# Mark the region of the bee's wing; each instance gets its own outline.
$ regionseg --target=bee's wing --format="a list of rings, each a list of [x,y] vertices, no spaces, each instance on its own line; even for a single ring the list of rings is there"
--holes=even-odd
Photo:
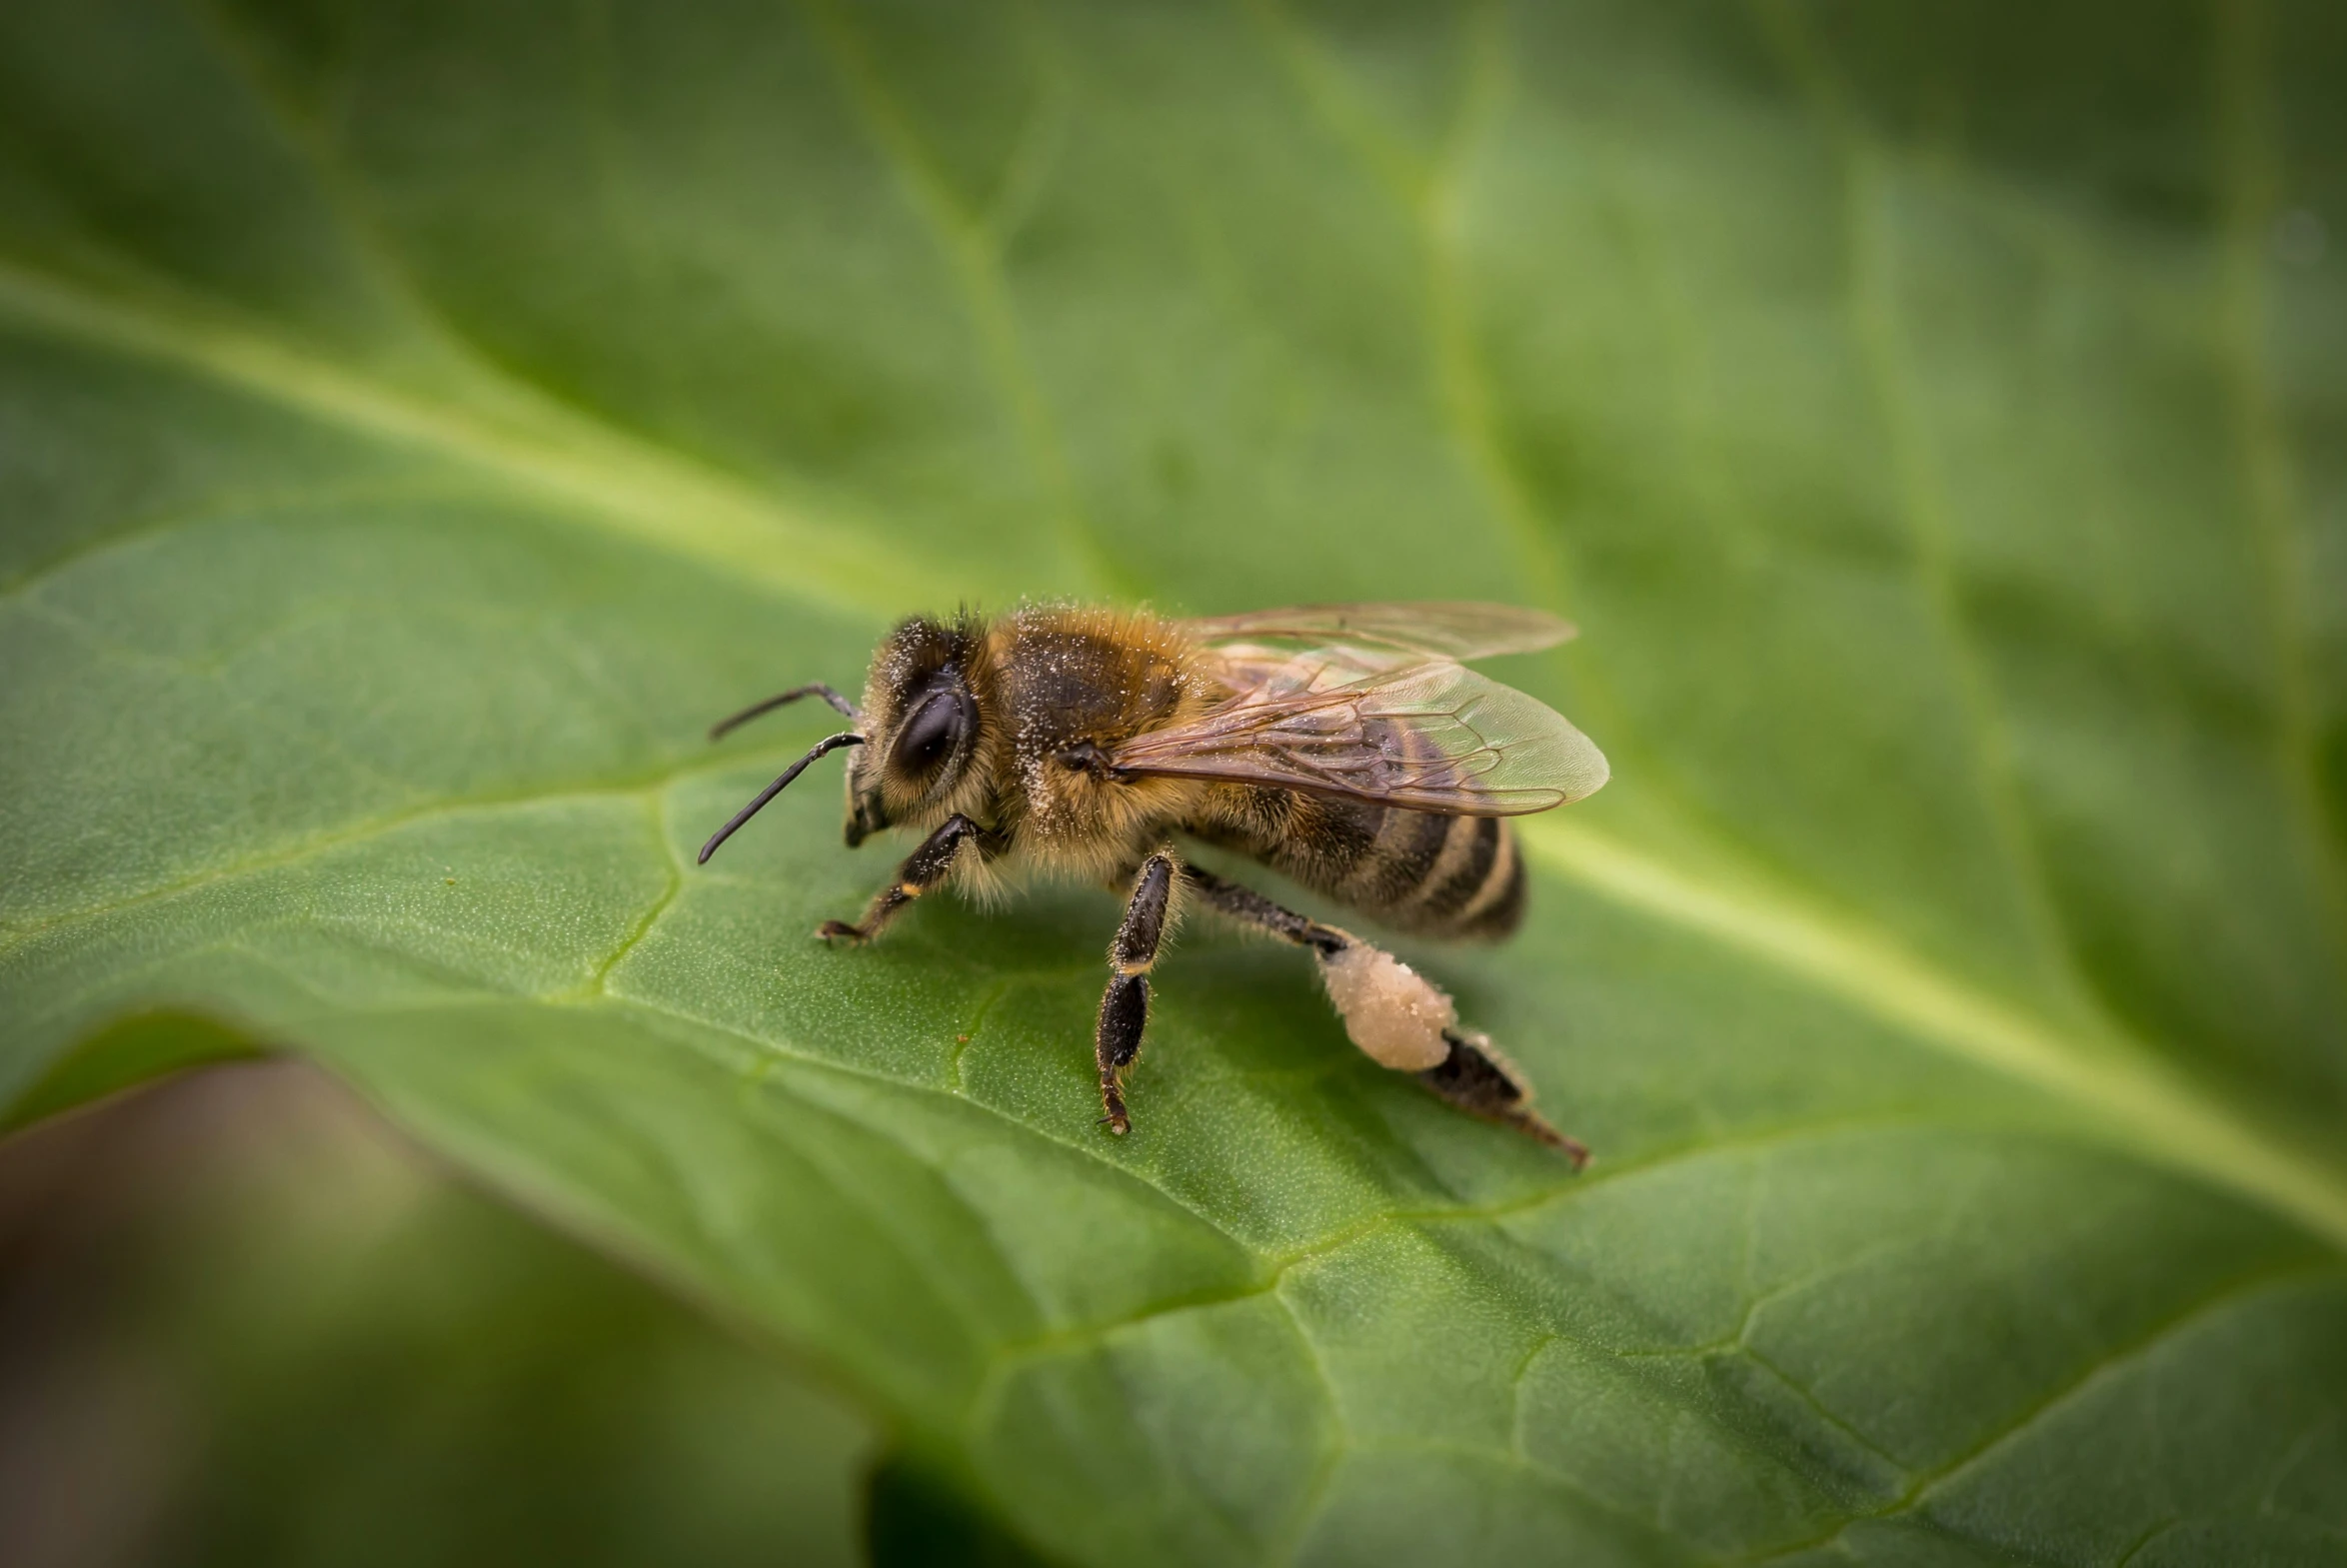
[[[1573,625],[1540,611],[1488,603],[1431,601],[1294,607],[1187,621],[1180,625],[1198,642],[1209,647],[1233,641],[1254,643],[1287,641],[1315,644],[1336,642],[1377,647],[1462,662],[1504,654],[1531,652],[1557,645],[1577,635]]]
[[[1111,764],[1121,772],[1260,784],[1456,815],[1511,815],[1543,810],[1587,795],[1607,781],[1607,765],[1594,744],[1546,705],[1443,659],[1396,659],[1389,651],[1332,647],[1281,658],[1251,647],[1205,657],[1233,696],[1195,721],[1135,737],[1113,750]]]

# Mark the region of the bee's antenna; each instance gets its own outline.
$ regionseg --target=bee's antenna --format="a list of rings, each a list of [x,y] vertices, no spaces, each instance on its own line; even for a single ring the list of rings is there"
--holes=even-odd
[[[861,722],[862,714],[851,702],[827,684],[816,683],[787,691],[753,705],[723,720],[712,728],[709,739],[714,742],[749,721],[806,697],[815,695],[853,722]]]
[[[814,762],[836,749],[864,744],[866,738],[857,733],[842,733],[825,738],[757,795],[707,841],[700,851],[697,863],[705,863],[719,846],[734,832],[774,798]],[[775,701],[786,701],[801,694],[793,693]]]

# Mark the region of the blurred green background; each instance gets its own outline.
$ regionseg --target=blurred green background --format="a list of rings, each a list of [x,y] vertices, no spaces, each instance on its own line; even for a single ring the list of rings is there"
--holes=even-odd
[[[861,1562],[861,1486],[874,1434],[850,1406],[732,1341],[644,1284],[453,1182],[316,1075],[283,1063],[218,1069],[22,1136],[0,1157],[0,1385],[7,1393],[0,1431],[0,1537],[11,1563]]]
[[[2347,1526],[2347,11],[2326,0],[1072,4],[16,0],[0,12],[0,800],[1,1556],[11,1562],[564,1560],[2127,1564],[2342,1561]],[[701,870],[699,840],[821,730],[796,712],[711,750],[706,722],[786,683],[854,683],[879,633],[907,612],[1064,595],[1210,613],[1297,602],[1458,596],[1548,607],[1583,628],[1564,652],[1491,667],[1574,717],[1614,763],[1599,796],[1525,825],[1534,913],[1505,949],[1407,946],[1598,1154],[1582,1179],[1360,1060],[1291,955],[1193,923],[1165,967],[1127,1140],[1098,1135],[1088,1038],[1114,898],[1062,888],[993,914],[935,899],[869,953],[808,942],[887,875],[887,850],[840,847],[836,784],[815,775]]]

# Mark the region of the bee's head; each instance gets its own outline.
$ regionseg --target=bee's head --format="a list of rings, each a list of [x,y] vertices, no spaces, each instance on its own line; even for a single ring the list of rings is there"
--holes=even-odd
[[[977,754],[982,713],[975,667],[984,647],[976,623],[966,616],[950,624],[918,617],[896,628],[876,652],[863,703],[865,744],[853,757],[848,772],[847,843],[853,847],[872,833],[949,799],[969,776]]]

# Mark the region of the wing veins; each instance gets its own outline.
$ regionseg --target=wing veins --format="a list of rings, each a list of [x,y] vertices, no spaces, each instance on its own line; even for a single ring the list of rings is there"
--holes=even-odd
[[[1255,641],[1204,653],[1229,696],[1192,722],[1131,739],[1115,751],[1113,764],[1127,774],[1218,779],[1335,795],[1444,814],[1503,815],[1548,808],[1591,791],[1605,780],[1603,757],[1569,723],[1530,697],[1468,672],[1447,654],[1337,644],[1282,654]]]

